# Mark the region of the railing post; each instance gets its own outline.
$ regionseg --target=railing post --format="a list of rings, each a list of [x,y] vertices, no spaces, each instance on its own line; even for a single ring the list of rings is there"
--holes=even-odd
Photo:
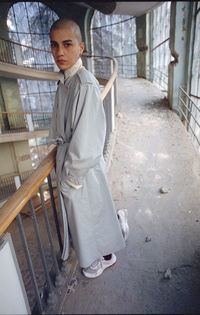
[[[117,113],[118,109],[118,102],[117,87],[117,79],[115,79],[114,84],[114,107]]]
[[[92,62],[92,58],[86,58],[87,65],[87,69],[91,72],[93,72]]]
[[[110,106],[111,110],[111,132],[113,132],[115,127],[115,100],[114,87],[113,84],[110,91],[111,95],[111,102]],[[113,73],[113,62],[111,59],[110,63],[111,61],[111,73]]]
[[[48,217],[46,205],[44,199],[42,187],[40,185],[39,189],[41,201],[44,214],[45,221],[46,225],[47,232],[49,239],[51,251],[51,254],[53,259],[56,275],[57,277],[60,273],[55,251],[55,249],[54,251],[53,238],[51,232],[50,225]]]
[[[33,201],[31,198],[28,203],[29,204],[32,217],[35,231],[36,236],[38,244],[38,246],[42,262],[46,278],[48,288],[49,292],[52,292],[53,290],[53,286],[48,270],[46,259],[44,252],[44,250],[41,239],[39,228],[35,212]]]
[[[26,114],[27,122],[29,131],[34,131],[34,127],[32,119],[31,114]]]
[[[60,230],[58,219],[57,213],[56,211],[56,207],[54,197],[52,184],[51,179],[50,173],[47,178],[48,178],[49,191],[50,193],[51,201],[53,212],[55,222],[56,226],[57,235],[60,249],[61,254],[62,253],[63,247],[63,246]]]
[[[14,47],[15,54],[16,60],[16,64],[21,66],[25,65],[23,63],[22,50],[21,50],[22,48],[18,45],[13,45]]]
[[[34,269],[28,246],[27,241],[24,230],[21,218],[20,213],[19,213],[16,218],[16,219],[19,229],[21,236],[22,241],[25,254],[31,277],[34,288],[35,294],[38,310],[41,314],[43,310],[43,306],[38,286]]]
[[[21,182],[20,177],[19,175],[15,176],[14,175],[15,187],[16,185],[16,190],[21,186]]]

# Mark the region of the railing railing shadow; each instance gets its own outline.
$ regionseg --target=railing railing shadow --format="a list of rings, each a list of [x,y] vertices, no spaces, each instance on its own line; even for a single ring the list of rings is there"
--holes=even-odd
[[[60,255],[62,251],[62,230],[60,227],[59,218],[59,214],[57,211],[57,203],[55,199],[55,190],[52,185],[52,173],[54,171],[56,152],[56,147],[52,145],[49,153],[44,159],[39,166],[25,181],[4,205],[0,210],[0,239],[9,228],[15,219],[18,226],[30,275],[31,281],[33,287],[35,298],[28,296],[31,310],[37,313],[42,313],[46,307],[55,301],[56,297],[55,289],[65,280],[63,279],[62,266],[60,259]],[[25,231],[24,231],[22,215],[21,214],[24,207],[29,207],[29,211],[32,219],[35,235],[37,242],[43,270],[43,274],[45,279],[45,284],[42,285],[42,289],[33,263]],[[106,57],[107,61],[112,65],[113,72],[109,79],[102,78],[104,87],[101,94],[104,104],[105,112],[107,109],[107,134],[106,141],[109,141],[109,136],[112,132],[114,128],[114,101],[113,97],[114,93],[113,87],[117,74],[117,61],[109,57]],[[44,218],[44,224],[41,231],[47,235],[52,259],[52,264],[50,270],[47,260],[39,226],[34,201],[34,197],[36,193],[38,194],[41,202]],[[55,228],[54,234],[55,232],[57,234],[56,245],[55,244],[55,238],[52,234],[52,225],[49,220],[49,211],[45,202],[45,197],[43,188],[44,182],[51,201],[50,208],[52,208]],[[88,68],[95,70],[94,64],[90,61],[88,64]],[[97,58],[103,58],[96,56],[86,56],[86,58],[91,60]],[[30,290],[29,289],[25,282],[26,291]],[[30,295],[34,295],[32,291]]]

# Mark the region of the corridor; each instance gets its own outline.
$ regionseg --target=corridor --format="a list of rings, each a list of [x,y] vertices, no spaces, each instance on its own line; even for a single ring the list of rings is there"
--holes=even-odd
[[[95,314],[174,313],[199,313],[200,307],[200,243],[199,239],[200,231],[200,158],[178,116],[169,109],[165,95],[147,80],[137,78],[135,79],[118,79],[118,104],[121,115],[116,119],[117,126],[116,139],[109,176],[113,197],[117,209],[128,208],[130,233],[126,248],[117,253],[118,259],[116,265],[106,271],[98,278],[90,280],[85,278],[77,267],[71,277],[71,281],[59,310],[60,314]],[[164,274],[169,267],[169,277],[164,278]],[[160,192],[161,187],[165,193]]]

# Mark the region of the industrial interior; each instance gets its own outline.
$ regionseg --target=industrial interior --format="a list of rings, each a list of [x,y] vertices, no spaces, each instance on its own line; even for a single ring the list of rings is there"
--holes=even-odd
[[[0,287],[0,314],[160,314],[198,314],[200,309],[200,244],[199,240],[200,230],[200,58],[200,1],[137,2],[51,1],[24,2],[20,1],[0,2],[0,237],[0,282],[6,284]],[[56,147],[48,147],[48,137],[57,86],[59,69],[54,62],[50,47],[49,32],[51,26],[57,19],[65,17],[74,20],[80,27],[85,47],[82,59],[84,66],[93,73],[99,82],[106,118],[106,134],[104,153],[111,190],[116,209],[127,208],[130,232],[126,248],[119,252],[117,264],[99,278],[90,281],[81,274],[74,249],[68,261],[62,261],[63,236],[62,219],[59,211],[55,177],[55,163]]]

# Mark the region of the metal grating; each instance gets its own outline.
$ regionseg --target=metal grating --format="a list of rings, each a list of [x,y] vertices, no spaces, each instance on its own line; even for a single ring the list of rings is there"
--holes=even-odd
[[[130,16],[118,15],[105,15],[102,13],[96,11],[93,17],[92,25],[90,30],[91,34],[92,46],[92,54],[99,56],[111,56],[117,59],[119,68],[118,71],[119,76],[126,77],[137,77],[137,64],[136,55],[138,51],[136,44],[136,27],[135,18]]]

